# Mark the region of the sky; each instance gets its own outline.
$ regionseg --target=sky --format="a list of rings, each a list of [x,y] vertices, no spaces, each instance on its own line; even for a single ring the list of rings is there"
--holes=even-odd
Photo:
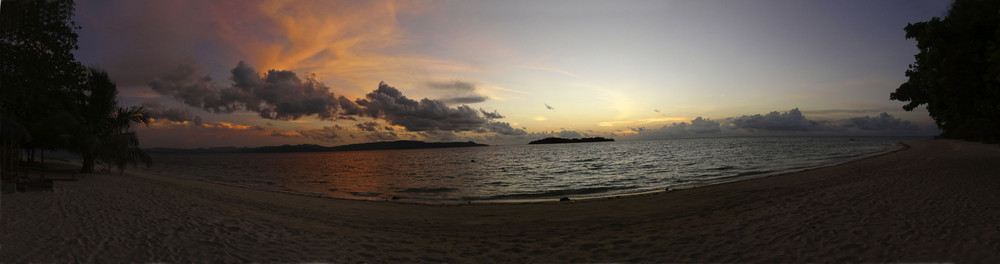
[[[81,28],[76,58],[86,65],[106,69],[118,86],[121,105],[145,105],[153,114],[153,123],[138,130],[143,147],[201,147],[300,144],[338,145],[387,140],[470,141],[491,144],[519,144],[549,136],[602,136],[630,140],[747,135],[818,135],[822,136],[933,135],[939,133],[923,106],[911,112],[902,111],[903,102],[889,100],[889,94],[906,80],[904,73],[917,51],[915,41],[906,39],[903,26],[945,15],[951,1],[788,1],[766,0],[734,1],[152,1],[78,0],[75,20]]]

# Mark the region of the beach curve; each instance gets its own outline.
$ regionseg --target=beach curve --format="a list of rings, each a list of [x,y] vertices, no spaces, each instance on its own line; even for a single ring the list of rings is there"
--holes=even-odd
[[[57,182],[56,191],[4,194],[0,203],[0,258],[5,262],[359,262],[840,262],[941,261],[970,262],[1000,262],[1000,191],[1000,149],[995,145],[946,140],[908,142],[910,148],[847,163],[793,173],[656,194],[565,202],[481,205],[429,205],[333,199],[278,193],[133,172],[124,176],[93,174],[75,182]]]

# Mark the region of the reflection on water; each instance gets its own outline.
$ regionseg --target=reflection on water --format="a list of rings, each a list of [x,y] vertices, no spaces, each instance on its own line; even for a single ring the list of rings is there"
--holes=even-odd
[[[520,145],[443,149],[296,153],[194,154],[156,154],[154,172],[253,187],[352,199],[387,199],[394,197],[405,199],[459,200],[544,198],[568,196],[589,196],[644,191],[671,187],[694,186],[826,165],[893,149],[900,138],[862,138],[854,140],[838,138],[726,138],[540,145]]]

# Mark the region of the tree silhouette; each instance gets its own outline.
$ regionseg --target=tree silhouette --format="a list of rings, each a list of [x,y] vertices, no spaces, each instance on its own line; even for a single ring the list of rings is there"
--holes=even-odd
[[[122,172],[127,165],[135,165],[140,162],[148,166],[151,164],[151,158],[139,148],[138,136],[132,129],[134,125],[140,124],[148,125],[148,111],[141,106],[123,107],[118,106],[117,98],[117,87],[105,71],[95,68],[89,68],[85,86],[87,92],[81,103],[79,119],[81,125],[76,137],[76,146],[73,150],[84,157],[81,172],[88,173],[93,171],[95,162],[100,161],[109,166],[115,166]]]
[[[72,21],[74,10],[73,0],[4,0],[0,9],[0,78],[2,86],[0,90],[0,111],[7,118],[24,125],[32,135],[31,148],[67,149],[82,155],[84,159],[80,172],[92,172],[97,161],[123,170],[127,165],[151,164],[150,157],[138,147],[138,138],[132,127],[137,124],[148,124],[148,113],[143,107],[118,107],[117,89],[105,70],[84,67],[74,58],[72,51],[77,49],[77,25]]]
[[[132,106],[128,107],[119,107],[113,112],[109,118],[108,131],[101,136],[101,142],[103,143],[99,149],[98,154],[99,159],[107,165],[109,170],[112,165],[119,170],[119,174],[122,174],[124,169],[129,165],[136,166],[141,162],[148,167],[151,165],[152,161],[149,155],[139,148],[138,135],[131,129],[134,125],[139,124],[148,125],[148,113],[143,107],[137,106]]]
[[[76,105],[83,92],[80,83],[85,69],[74,58],[72,51],[77,49],[77,35],[74,31],[79,28],[72,20],[74,11],[73,0],[53,0],[41,1],[21,0],[3,1],[0,11],[0,85],[0,110],[5,116],[24,126],[33,136],[29,146],[29,150],[36,148],[53,149],[68,147],[67,132],[71,131],[66,122],[77,112]]]
[[[0,12],[0,77],[3,81],[2,97],[0,95],[0,108],[8,118],[12,118],[22,123],[54,111],[46,111],[53,108],[68,109],[82,91],[79,86],[84,69],[75,59],[72,53],[77,47],[77,35],[74,31],[78,28],[72,20],[74,9],[72,0],[29,1],[28,0],[3,1],[3,7]]]
[[[955,0],[944,19],[934,17],[928,21],[909,24],[905,27],[906,38],[916,40],[919,52],[905,74],[909,79],[890,95],[890,99],[907,102],[902,108],[908,111],[925,104],[929,113],[943,133],[943,137],[995,141],[1000,137],[1000,1],[990,0]]]

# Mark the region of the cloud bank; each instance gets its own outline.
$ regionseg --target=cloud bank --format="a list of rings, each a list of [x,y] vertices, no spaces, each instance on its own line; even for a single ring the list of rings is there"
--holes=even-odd
[[[158,119],[163,119],[175,122],[190,122],[195,125],[199,126],[203,123],[201,117],[193,114],[188,108],[170,107],[158,101],[150,100],[145,100],[140,105],[144,106],[149,112],[151,118]]]
[[[225,87],[218,87],[209,76],[199,76],[190,65],[182,65],[173,71],[153,81],[149,84],[153,91],[173,98],[188,105],[217,113],[231,113],[238,110],[257,112],[262,118],[282,120],[295,120],[304,116],[313,115],[324,120],[333,118],[341,103],[328,88],[313,75],[306,75],[304,81],[291,71],[271,70],[261,75],[254,69],[241,60],[231,72],[232,85]]]
[[[479,115],[480,112],[466,105],[462,105],[455,107],[449,107],[444,102],[425,98],[419,101],[413,100],[406,97],[397,89],[382,82],[376,90],[366,95],[364,99],[359,99],[355,102],[364,108],[361,112],[366,116],[386,120],[391,124],[405,127],[409,131],[445,130],[452,131],[473,131],[487,123],[487,119]]]
[[[383,82],[379,83],[378,88],[356,100],[335,96],[329,87],[316,79],[315,75],[308,74],[301,78],[291,71],[275,70],[259,73],[252,67],[241,61],[231,72],[231,84],[223,86],[215,83],[211,77],[198,74],[196,69],[188,65],[182,65],[148,84],[152,90],[162,95],[172,98],[189,106],[220,114],[227,114],[239,111],[255,112],[262,118],[280,120],[295,120],[308,116],[323,120],[370,118],[380,120],[412,132],[433,131],[496,133],[507,135],[526,135],[524,130],[511,127],[508,123],[493,121],[505,117],[496,111],[476,110],[466,105],[449,106],[449,101],[424,98],[418,101],[407,97],[398,89]],[[450,98],[451,102],[481,102],[488,98],[476,95],[474,84],[456,81],[447,83],[429,83],[438,90],[458,91],[459,97]],[[168,108],[151,100],[149,105],[158,115],[171,120],[182,122],[194,119],[188,109]],[[378,122],[368,121],[354,125],[362,131],[381,133],[375,137],[382,139],[399,137],[393,132],[378,132]],[[299,131],[303,136],[326,141],[338,138],[331,128],[321,131]]]
[[[688,122],[671,123],[655,129],[637,128],[629,128],[617,131],[612,135],[628,140],[638,140],[702,137],[739,136],[932,136],[941,133],[934,125],[919,125],[902,120],[884,112],[875,117],[867,116],[850,118],[842,120],[818,121],[808,119],[799,109],[795,108],[784,112],[773,111],[767,114],[744,115],[738,117],[728,118],[717,121],[702,117],[698,117]]]
[[[449,95],[439,100],[447,104],[467,104],[478,103],[487,101],[489,97],[479,94],[475,85],[471,82],[459,81],[452,81],[448,82],[427,82],[426,86],[435,90],[448,94]]]
[[[806,119],[799,109],[795,108],[783,113],[775,111],[769,113],[765,115],[758,114],[749,116],[745,115],[732,120],[731,123],[737,127],[743,129],[759,131],[808,131],[819,126],[817,122]]]
[[[871,117],[869,116],[850,118],[844,126],[850,128],[856,128],[867,131],[879,131],[918,130],[919,126],[903,120],[896,118],[884,112],[876,117]]]

